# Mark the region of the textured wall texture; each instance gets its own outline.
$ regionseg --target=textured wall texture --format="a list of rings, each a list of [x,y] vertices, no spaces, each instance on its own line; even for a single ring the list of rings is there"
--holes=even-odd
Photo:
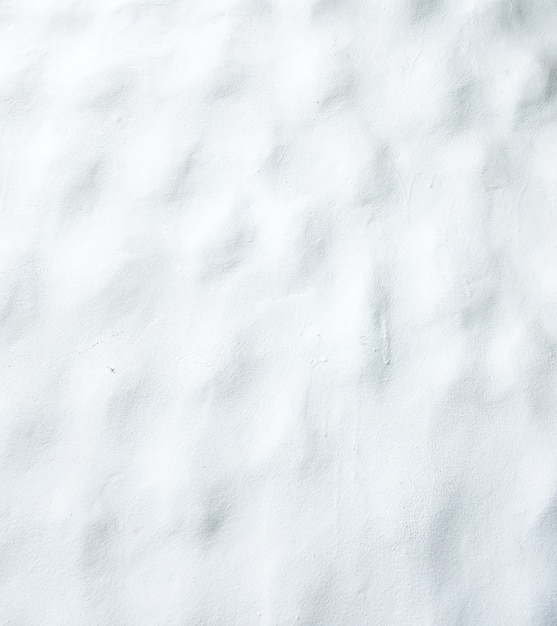
[[[557,1],[545,0],[2,0],[0,9],[0,625],[11,626],[553,626],[557,620]]]

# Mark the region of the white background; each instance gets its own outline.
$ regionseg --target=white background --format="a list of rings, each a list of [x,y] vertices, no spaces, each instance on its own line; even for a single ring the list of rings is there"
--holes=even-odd
[[[224,626],[553,625],[557,623],[557,3],[553,0],[3,0],[0,7],[0,621],[5,626]]]

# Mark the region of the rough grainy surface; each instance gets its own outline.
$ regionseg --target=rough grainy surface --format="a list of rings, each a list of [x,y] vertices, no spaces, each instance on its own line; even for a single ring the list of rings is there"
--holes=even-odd
[[[0,374],[0,623],[4,626],[398,626],[549,626],[557,623],[557,4],[551,0],[6,0],[0,2]]]

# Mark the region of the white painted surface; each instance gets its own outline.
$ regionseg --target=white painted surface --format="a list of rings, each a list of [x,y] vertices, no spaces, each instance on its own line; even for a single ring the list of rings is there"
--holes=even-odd
[[[557,3],[550,0],[159,0],[3,0],[0,11],[0,623],[7,626],[304,625],[309,626],[394,625],[547,626],[557,623]]]

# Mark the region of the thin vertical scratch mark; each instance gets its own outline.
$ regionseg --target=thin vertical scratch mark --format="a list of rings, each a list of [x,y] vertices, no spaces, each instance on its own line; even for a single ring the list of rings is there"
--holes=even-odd
[[[406,217],[407,219],[409,216],[409,202],[405,187],[401,176],[398,168],[392,156],[387,152],[388,157],[392,165],[404,200]]]
[[[390,364],[390,339],[385,318],[384,316],[381,316],[381,332],[383,341],[382,342],[382,355],[384,364]]]
[[[520,191],[519,197],[517,201],[516,208],[517,209],[516,214],[516,231],[517,235],[520,234],[521,229],[520,222],[520,212],[523,198],[528,188],[529,184],[529,177],[530,176],[526,175],[525,181]]]

